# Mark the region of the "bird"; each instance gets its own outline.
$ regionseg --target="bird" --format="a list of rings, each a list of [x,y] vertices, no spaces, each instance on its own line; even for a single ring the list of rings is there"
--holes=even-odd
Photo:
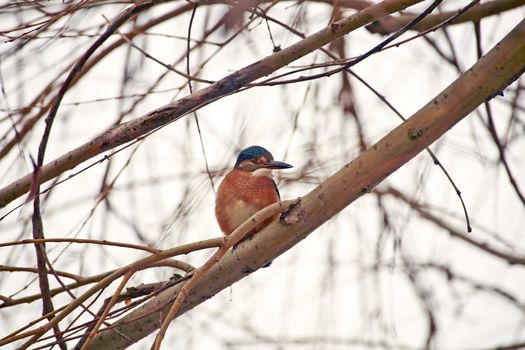
[[[221,230],[226,235],[230,234],[251,216],[270,204],[280,201],[280,195],[277,187],[272,175],[273,170],[293,168],[293,166],[287,163],[275,160],[270,152],[261,146],[253,145],[242,150],[239,154],[232,170],[228,172],[220,184],[217,192],[215,210],[215,215]],[[262,223],[253,230],[252,234],[264,227],[277,218],[277,214]]]

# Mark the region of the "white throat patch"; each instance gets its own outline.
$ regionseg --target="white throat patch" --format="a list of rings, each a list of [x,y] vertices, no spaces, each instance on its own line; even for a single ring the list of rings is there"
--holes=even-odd
[[[266,168],[260,168],[256,170],[252,173],[252,176],[256,177],[261,176],[265,176],[271,178],[272,178],[272,169]]]

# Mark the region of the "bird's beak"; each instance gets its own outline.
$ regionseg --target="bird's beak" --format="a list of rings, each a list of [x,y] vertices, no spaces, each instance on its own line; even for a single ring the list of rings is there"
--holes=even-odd
[[[262,168],[275,169],[283,169],[292,168],[293,166],[287,163],[279,161],[272,160],[272,161],[266,163],[260,164],[261,169]]]

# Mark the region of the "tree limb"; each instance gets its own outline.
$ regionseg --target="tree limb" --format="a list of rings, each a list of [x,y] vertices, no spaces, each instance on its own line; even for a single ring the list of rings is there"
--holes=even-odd
[[[195,307],[256,270],[294,246],[316,229],[362,195],[368,193],[379,183],[431,144],[486,100],[492,98],[520,76],[525,69],[525,19],[485,56],[404,123],[392,131],[374,145],[302,198],[300,205],[288,214],[300,217],[300,222],[296,224],[281,224],[275,221],[259,232],[250,240],[242,242],[235,250],[229,252],[216,264],[212,266],[186,298],[177,316]],[[114,348],[124,348],[130,345],[129,338],[136,342],[159,328],[166,315],[163,311],[171,306],[181,289],[180,285],[165,291],[118,321],[112,329],[99,332],[88,349],[107,349],[109,344]],[[125,334],[127,339],[118,334]]]

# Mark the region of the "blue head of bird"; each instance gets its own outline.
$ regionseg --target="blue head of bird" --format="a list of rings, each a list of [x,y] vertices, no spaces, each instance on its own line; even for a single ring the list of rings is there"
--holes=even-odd
[[[266,148],[255,145],[244,149],[240,152],[235,164],[235,168],[251,172],[253,176],[259,176],[263,175],[270,176],[272,170],[279,169],[287,169],[293,166],[284,162],[274,160],[272,155]]]

